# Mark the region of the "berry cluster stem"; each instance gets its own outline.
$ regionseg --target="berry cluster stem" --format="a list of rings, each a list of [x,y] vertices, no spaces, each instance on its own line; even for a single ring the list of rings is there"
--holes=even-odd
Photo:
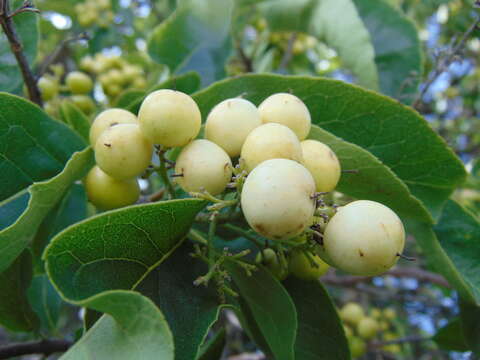
[[[160,161],[160,165],[156,170],[159,175],[164,183],[171,199],[175,199],[176,195],[175,194],[175,190],[172,184],[168,175],[166,165],[167,161],[165,157],[165,151],[161,150],[157,152]]]

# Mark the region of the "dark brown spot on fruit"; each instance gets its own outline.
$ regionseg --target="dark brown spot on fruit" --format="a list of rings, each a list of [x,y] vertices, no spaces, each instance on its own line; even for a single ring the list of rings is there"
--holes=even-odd
[[[253,226],[255,230],[256,230],[261,233],[265,232],[266,230],[264,226],[265,225],[259,224],[254,224]]]
[[[111,127],[112,126],[118,125],[118,122],[115,122],[111,123]]]
[[[112,145],[109,143],[104,143],[105,146],[110,148]]]
[[[360,257],[364,257],[364,254],[360,249],[358,250]]]

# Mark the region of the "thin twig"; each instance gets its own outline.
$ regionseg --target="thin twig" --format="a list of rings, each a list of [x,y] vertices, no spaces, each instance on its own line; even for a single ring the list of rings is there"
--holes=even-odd
[[[287,70],[286,69],[291,60],[293,56],[293,49],[295,42],[297,38],[297,33],[293,32],[288,41],[287,48],[284,54],[280,64],[279,67],[279,71]]]
[[[239,55],[243,65],[244,65],[245,71],[245,72],[249,73],[254,71],[253,66],[253,62],[251,58],[247,56],[239,40],[235,40],[235,46]]]
[[[472,33],[476,30],[480,23],[480,17],[479,15],[464,34],[461,37],[457,43],[449,50],[445,56],[440,58],[437,63],[433,72],[429,74],[428,79],[424,86],[422,90],[417,97],[413,104],[413,108],[418,108],[422,102],[423,97],[428,91],[437,78],[445,71],[448,69],[449,65],[458,60],[459,54],[460,56],[466,44],[466,42]]]
[[[0,348],[0,359],[8,359],[14,357],[31,354],[42,354],[46,356],[59,352],[64,352],[68,350],[73,344],[73,342],[67,340],[55,339],[47,339],[39,341],[22,343],[12,344],[7,345]]]
[[[38,72],[37,73],[39,77],[46,73],[49,67],[53,64],[57,62],[62,53],[64,53],[67,48],[69,43],[81,40],[89,40],[90,38],[86,32],[83,32],[79,34],[63,40],[53,52],[43,60],[38,68]]]
[[[380,341],[370,342],[369,347],[375,348],[379,348],[384,346],[396,344],[411,343],[427,341],[429,341],[432,339],[428,337],[418,336],[413,335],[415,336],[408,336],[401,338],[385,341]]]
[[[32,72],[25,54],[14,24],[12,17],[16,12],[10,13],[10,9],[9,0],[0,0],[0,24],[10,44],[11,50],[15,57],[19,66],[25,84],[27,88],[30,100],[40,106],[43,104],[40,91],[37,85],[37,80]],[[35,10],[32,6],[29,11],[33,11]]]

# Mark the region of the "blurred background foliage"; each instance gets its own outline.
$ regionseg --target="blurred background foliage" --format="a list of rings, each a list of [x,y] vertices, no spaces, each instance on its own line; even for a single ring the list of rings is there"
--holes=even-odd
[[[480,15],[473,0],[298,0],[268,0],[204,1],[144,0],[38,0],[34,3],[41,11],[38,21],[38,45],[32,40],[32,47],[36,47],[35,69],[59,86],[59,96],[54,96],[45,103],[45,110],[58,119],[65,117],[66,103],[77,107],[88,117],[103,109],[142,95],[145,91],[169,79],[171,75],[191,71],[199,72],[203,86],[225,77],[251,72],[331,77],[382,92],[416,108],[462,159],[470,175],[466,184],[453,197],[476,214],[480,209],[480,66],[480,30],[471,28]],[[370,343],[366,359],[473,359],[474,355],[469,352],[455,322],[459,312],[456,302],[456,293],[439,280],[411,274],[423,264],[417,262],[381,278],[342,280],[327,276],[324,280],[339,307],[354,301],[381,323],[382,330],[375,343]],[[75,334],[82,326],[79,314],[60,300],[46,279],[39,277],[31,291],[43,294],[44,306],[39,306],[45,334]],[[261,355],[241,330],[232,314],[226,313],[224,321],[228,323],[229,349],[229,359],[262,359]],[[95,82],[93,96],[71,94],[65,83],[65,75],[74,70],[85,71]],[[29,335],[0,332],[0,341],[25,340]],[[420,250],[410,241],[408,254],[419,254]],[[20,82],[11,86],[19,94],[23,92]],[[30,36],[36,36],[36,29],[30,27]],[[0,57],[5,55],[3,44],[0,48]]]

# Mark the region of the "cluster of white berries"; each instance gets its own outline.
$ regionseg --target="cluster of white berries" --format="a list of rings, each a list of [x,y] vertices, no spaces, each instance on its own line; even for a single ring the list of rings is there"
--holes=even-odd
[[[240,201],[243,213],[250,227],[264,237],[276,241],[292,241],[305,238],[304,234],[314,225],[321,238],[316,254],[330,265],[354,274],[373,275],[379,274],[392,267],[403,250],[405,235],[402,223],[396,214],[386,206],[372,201],[361,200],[350,203],[333,212],[333,216],[318,218],[318,194],[334,191],[341,176],[340,162],[335,154],[327,145],[315,140],[306,140],[311,128],[311,118],[308,108],[298,97],[288,93],[277,93],[264,100],[258,107],[243,98],[227,99],[216,105],[207,116],[205,126],[205,139],[196,139],[201,129],[201,113],[193,98],[181,92],[172,90],[158,90],[148,95],[141,105],[138,117],[124,110],[110,109],[100,114],[91,126],[90,141],[94,146],[97,165],[87,177],[87,191],[89,179],[103,177],[105,188],[88,191],[92,201],[104,209],[131,204],[140,192],[135,177],[143,173],[151,163],[154,144],[164,148],[183,147],[176,160],[175,169],[175,180],[185,192],[206,193],[213,196],[223,193],[232,179],[234,167],[242,169],[246,179],[241,189]],[[107,200],[112,206],[106,206],[95,196],[113,186],[130,188],[131,197],[114,196],[117,201]]]

